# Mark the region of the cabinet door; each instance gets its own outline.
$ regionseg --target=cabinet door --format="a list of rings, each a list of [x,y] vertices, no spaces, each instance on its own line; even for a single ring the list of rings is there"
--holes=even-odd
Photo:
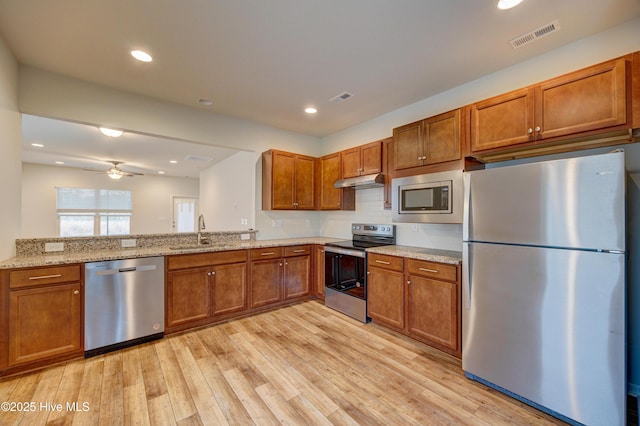
[[[294,184],[295,192],[294,202],[297,209],[307,209],[311,210],[315,209],[315,189],[314,185],[315,165],[315,160],[313,157],[301,156],[297,155],[295,159],[295,180]]]
[[[361,175],[361,151],[359,146],[354,148],[348,149],[341,152],[342,158],[342,178],[346,178],[355,177]]]
[[[402,272],[386,270],[380,268],[370,267],[367,276],[367,305],[368,315],[376,323],[393,327],[399,329],[404,329],[404,276]]]
[[[457,160],[461,158],[461,114],[460,109],[435,116],[424,120],[424,131],[426,164],[433,164],[448,161]]]
[[[360,174],[363,175],[373,174],[382,172],[382,141],[377,141],[362,146],[360,147],[361,155],[361,159]]]
[[[546,82],[536,88],[536,105],[537,113],[536,126],[540,127],[538,138],[549,138],[625,124],[626,120],[626,63],[624,59],[620,59],[584,69]]]
[[[409,275],[407,287],[408,309],[408,329],[409,333],[456,351],[459,349],[458,320],[459,311],[458,302],[458,284],[439,281],[413,275]]]
[[[341,169],[340,153],[336,153],[321,158],[320,165],[320,182],[319,186],[320,190],[320,203],[319,208],[322,210],[332,210],[341,208],[342,196],[342,190],[334,187],[334,183],[340,179],[340,167]]]
[[[276,209],[293,209],[295,200],[294,187],[295,154],[283,152],[273,152],[272,163],[272,204],[271,208]]]
[[[236,312],[241,312],[247,308],[247,263],[238,263],[218,266],[213,269],[213,316],[219,316]]]
[[[58,355],[62,355],[82,350],[82,320],[81,316],[83,296],[81,292],[82,288],[80,283],[45,286],[30,289],[10,291],[9,300],[9,365],[35,361]]]
[[[251,263],[251,307],[253,308],[268,305],[282,301],[282,283],[283,263],[282,259],[276,259],[274,260],[256,261]]]
[[[310,283],[311,273],[311,257],[307,255],[308,256],[301,256],[285,258],[284,273],[284,300],[288,300],[302,297],[309,296],[311,292]]]
[[[394,170],[406,169],[423,165],[424,148],[423,133],[423,126],[422,121],[420,121],[397,128],[393,130],[393,152]]]
[[[533,141],[534,137],[533,131],[534,125],[534,94],[532,88],[524,88],[474,104],[471,109],[471,151],[475,152],[518,144]]]
[[[314,249],[315,269],[315,276],[314,283],[315,295],[319,300],[324,300],[325,278],[325,253],[324,246],[320,245],[316,245]]]
[[[182,325],[188,323],[208,319],[211,315],[211,287],[209,274],[210,270],[206,268],[200,268],[181,271],[168,272],[167,276],[166,291],[166,324],[167,328]]]

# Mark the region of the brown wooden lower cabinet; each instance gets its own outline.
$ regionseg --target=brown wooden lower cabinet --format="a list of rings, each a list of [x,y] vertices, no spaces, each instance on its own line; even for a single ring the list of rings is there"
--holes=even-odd
[[[82,354],[83,348],[82,323],[83,317],[83,289],[81,264],[63,266],[14,270],[8,273],[8,326],[5,330],[8,334],[8,360],[2,368],[19,366],[49,360],[53,361]]]
[[[402,258],[389,256],[384,256],[371,253],[368,257],[367,286],[368,298],[367,308],[368,315],[376,323],[398,329],[402,330],[405,326],[404,303],[404,285],[403,262]]]
[[[232,316],[234,314],[241,313],[247,309],[248,275],[248,254],[246,250],[204,253],[170,256],[167,259],[166,291],[165,293],[166,333],[170,333]]]
[[[311,297],[311,245],[274,247],[251,250],[251,308],[256,308],[274,305],[293,300]]]
[[[404,259],[397,257],[371,253],[368,257],[368,314],[373,322],[393,329],[460,358],[461,355],[461,338],[459,265],[455,265],[412,259]]]
[[[324,295],[325,283],[325,254],[324,245],[315,245],[314,248],[314,292],[316,298],[324,301],[325,293]]]

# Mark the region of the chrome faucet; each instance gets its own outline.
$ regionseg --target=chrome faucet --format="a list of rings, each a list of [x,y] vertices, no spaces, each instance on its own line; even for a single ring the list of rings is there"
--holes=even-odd
[[[209,242],[209,238],[207,237],[203,237],[202,234],[202,230],[206,229],[204,218],[204,214],[200,214],[198,218],[198,226],[197,243],[198,245],[203,244],[208,244]]]

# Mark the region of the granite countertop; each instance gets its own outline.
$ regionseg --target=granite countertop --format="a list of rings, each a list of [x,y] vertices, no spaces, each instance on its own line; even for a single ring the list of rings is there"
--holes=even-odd
[[[196,248],[173,249],[169,246],[145,247],[112,250],[101,250],[71,253],[54,253],[42,255],[26,256],[17,256],[0,262],[0,269],[6,269],[58,265],[122,259],[199,253],[281,246],[286,246],[306,244],[322,244],[342,240],[337,238],[317,237],[309,237],[307,238],[296,238],[269,240],[220,242]]]
[[[395,245],[391,245],[389,246],[384,246],[369,248],[366,251],[370,253],[374,253],[429,261],[458,265],[462,262],[462,253],[458,251],[453,251],[418,247]]]

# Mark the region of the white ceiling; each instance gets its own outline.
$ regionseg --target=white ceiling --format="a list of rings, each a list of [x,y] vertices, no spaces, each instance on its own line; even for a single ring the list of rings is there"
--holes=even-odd
[[[494,0],[102,0],[0,0],[0,34],[20,63],[107,86],[319,137],[344,129],[640,16],[640,0],[525,0],[517,9],[499,11]],[[557,19],[562,30],[515,50],[508,41]],[[128,53],[133,49],[147,50],[155,59],[147,64],[134,61]],[[137,162],[118,153],[103,152],[92,157]],[[346,90],[355,96],[339,105],[328,101]],[[197,103],[198,98],[212,98],[213,106],[205,107]],[[311,104],[320,111],[311,117],[302,110]]]
[[[105,171],[112,167],[111,161],[124,162],[119,167],[124,171],[155,175],[198,178],[201,171],[237,152],[233,150],[154,136],[125,132],[121,137],[113,138],[104,135],[94,126],[23,114],[22,119],[23,123],[22,140],[22,158],[24,162],[40,164],[55,165],[59,160],[65,164],[60,167],[85,168]],[[44,145],[38,148],[31,144]]]

